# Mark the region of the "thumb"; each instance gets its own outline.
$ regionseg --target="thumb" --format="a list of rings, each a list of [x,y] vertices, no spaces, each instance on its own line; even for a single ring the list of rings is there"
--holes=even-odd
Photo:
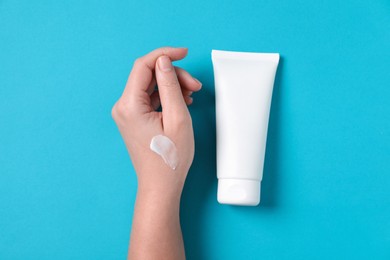
[[[156,63],[156,79],[159,91],[161,103],[163,114],[163,122],[164,128],[175,128],[179,123],[186,122],[189,117],[189,113],[185,102],[182,93],[181,89],[175,70],[169,57],[164,55],[159,57]]]

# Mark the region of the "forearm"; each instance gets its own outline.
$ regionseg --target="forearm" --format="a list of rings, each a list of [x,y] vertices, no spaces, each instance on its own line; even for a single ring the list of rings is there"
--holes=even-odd
[[[185,259],[184,247],[183,242],[180,224],[179,212],[180,204],[180,194],[177,192],[169,194],[169,192],[145,190],[141,188],[138,189],[135,207],[131,235],[128,258],[133,260],[142,259]]]

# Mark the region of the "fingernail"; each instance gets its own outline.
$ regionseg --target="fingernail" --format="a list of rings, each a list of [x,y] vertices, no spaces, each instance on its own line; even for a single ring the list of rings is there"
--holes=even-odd
[[[167,72],[171,71],[173,68],[171,61],[169,58],[170,57],[165,56],[161,56],[158,61],[159,67],[162,71]]]
[[[194,80],[200,85],[198,86],[202,86],[202,84],[198,79],[194,78]]]

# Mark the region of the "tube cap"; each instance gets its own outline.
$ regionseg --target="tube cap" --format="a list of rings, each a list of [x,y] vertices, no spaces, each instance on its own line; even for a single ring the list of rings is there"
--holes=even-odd
[[[218,179],[218,193],[217,198],[219,203],[223,204],[227,204],[249,206],[257,206],[260,201],[260,187],[261,189],[260,181],[243,179]]]

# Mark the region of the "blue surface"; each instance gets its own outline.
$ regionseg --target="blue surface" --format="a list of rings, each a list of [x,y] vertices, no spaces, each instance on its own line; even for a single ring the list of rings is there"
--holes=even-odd
[[[188,59],[178,63],[204,82],[203,91],[195,95],[195,104],[191,107],[196,137],[196,157],[188,177],[182,201],[182,225],[188,259],[390,259],[390,4],[389,0],[373,1],[238,1],[233,4],[223,1],[165,2],[139,1],[23,1],[0,0],[0,259],[122,259],[126,256],[136,188],[136,179],[124,145],[110,114],[111,107],[122,91],[134,59],[157,47],[167,45],[190,47]],[[210,51],[214,49],[266,52],[280,52],[282,57],[275,85],[269,129],[261,205],[255,208],[220,205],[216,202],[214,89]]]

